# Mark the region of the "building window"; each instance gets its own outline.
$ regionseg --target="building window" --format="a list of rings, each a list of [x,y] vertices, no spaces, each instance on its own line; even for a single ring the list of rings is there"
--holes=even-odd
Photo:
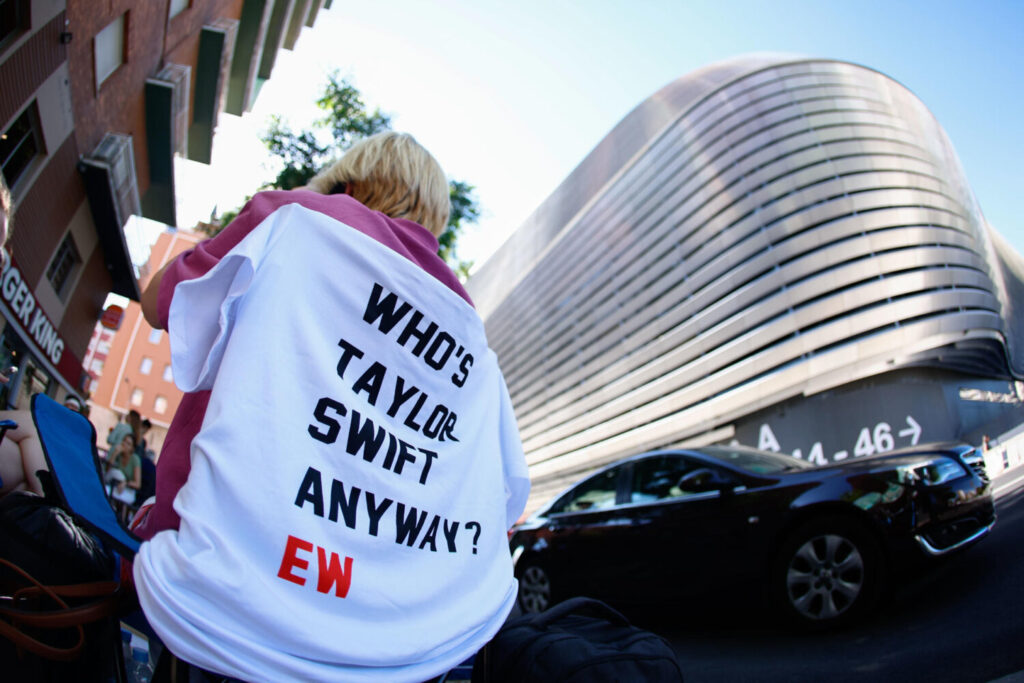
[[[136,387],[132,392],[130,399],[131,406],[137,407],[141,406],[143,401],[143,390]]]
[[[28,0],[0,0],[0,48],[15,38],[22,32],[28,29]]]
[[[3,175],[8,187],[13,188],[35,158],[44,153],[35,102],[33,102],[0,136],[0,161]]]
[[[140,365],[139,372],[144,375],[149,375],[151,371],[153,362],[151,358],[147,357],[143,357]]]
[[[97,375],[102,374],[105,363],[105,361],[97,358],[92,360],[91,364],[89,369]]]
[[[167,401],[166,397],[158,395],[154,401],[154,411],[158,414],[165,414],[167,410]]]
[[[62,241],[53,258],[47,271],[47,277],[56,293],[63,298],[65,294],[66,285],[70,282],[72,275],[81,262],[81,258],[69,232]]]
[[[166,364],[163,373],[163,380],[167,382],[172,382],[173,384],[173,379],[172,368],[171,364]]]
[[[155,344],[159,343],[162,336],[162,330],[158,329],[151,329],[149,336],[149,341],[151,344]]]
[[[127,14],[122,14],[97,34],[94,41],[95,72],[97,89],[124,61],[125,32]]]
[[[170,0],[169,11],[169,18],[173,18],[185,10],[189,8],[191,4],[191,0]]]

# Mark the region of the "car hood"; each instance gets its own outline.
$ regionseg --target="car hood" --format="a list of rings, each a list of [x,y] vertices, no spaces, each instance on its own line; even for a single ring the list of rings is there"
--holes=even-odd
[[[946,450],[935,450],[933,451],[920,451],[901,453],[890,453],[853,458],[810,469],[804,469],[776,475],[776,479],[790,483],[806,480],[821,480],[833,477],[844,477],[875,472],[896,470],[903,467],[911,467],[919,465],[923,462],[935,457],[947,457],[962,463],[954,452]]]

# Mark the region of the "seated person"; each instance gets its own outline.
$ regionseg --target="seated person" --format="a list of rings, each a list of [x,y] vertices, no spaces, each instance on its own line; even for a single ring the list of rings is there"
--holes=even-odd
[[[136,492],[141,486],[141,465],[139,457],[135,452],[135,441],[133,435],[127,434],[123,438],[118,448],[108,456],[104,480],[111,488],[111,497],[128,505],[135,505]]]
[[[481,320],[459,280],[436,253],[449,213],[448,183],[438,163],[411,136],[388,132],[361,141],[303,190],[259,192],[221,233],[180,255],[155,275],[142,296],[143,313],[154,327],[170,329],[174,381],[186,392],[171,424],[158,461],[155,505],[136,531],[144,540],[133,564],[138,599],[151,626],[175,657],[218,674],[248,680],[425,681],[454,667],[489,641],[514,606],[517,591],[506,531],[521,516],[530,485],[510,399]]]
[[[35,472],[48,469],[41,443],[29,411],[0,411],[0,420],[13,420],[18,426],[7,431],[0,443],[0,498],[12,490],[24,490],[43,495],[42,485]],[[0,266],[8,259],[6,245],[13,228],[14,207],[12,198],[2,174],[0,174]],[[0,373],[0,385],[8,383],[13,373],[18,369],[14,367],[4,367]]]
[[[118,422],[115,426],[111,428],[107,435],[106,440],[109,446],[108,453],[112,453],[116,449],[123,439],[126,434],[130,434],[134,435],[141,432],[141,415],[132,408],[126,416],[124,421]]]

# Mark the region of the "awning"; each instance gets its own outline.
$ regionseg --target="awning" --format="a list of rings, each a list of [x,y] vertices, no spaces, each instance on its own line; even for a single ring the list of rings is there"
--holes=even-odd
[[[105,266],[112,278],[112,292],[139,302],[141,294],[123,228],[130,215],[141,213],[135,171],[131,136],[108,133],[93,152],[79,161],[78,169],[82,176],[93,220],[103,254]]]

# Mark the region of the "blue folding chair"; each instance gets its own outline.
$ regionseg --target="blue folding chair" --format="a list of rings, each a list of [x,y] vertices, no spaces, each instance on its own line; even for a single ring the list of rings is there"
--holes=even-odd
[[[101,465],[95,445],[96,435],[94,426],[81,414],[68,409],[43,394],[37,394],[32,397],[31,408],[33,418],[60,502],[76,521],[97,535],[125,558],[133,558],[141,543],[140,539],[124,528],[110,504],[103,484]]]

